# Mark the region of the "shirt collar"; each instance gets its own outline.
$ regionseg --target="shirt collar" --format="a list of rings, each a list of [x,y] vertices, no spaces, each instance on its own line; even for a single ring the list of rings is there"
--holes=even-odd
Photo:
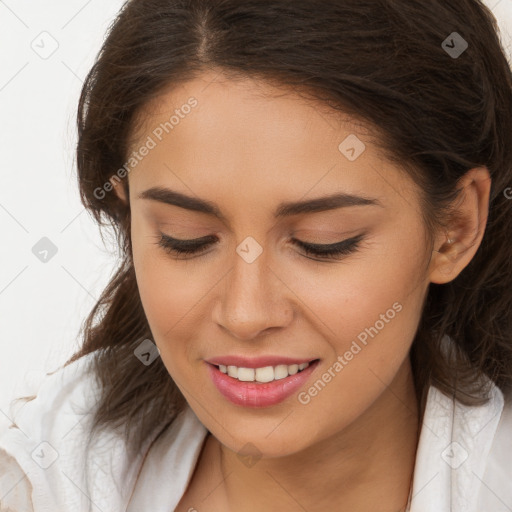
[[[423,512],[438,512],[442,510],[477,512],[477,497],[482,481],[488,456],[498,425],[504,405],[504,398],[500,389],[491,382],[488,402],[480,406],[466,406],[443,393],[433,385],[429,389],[417,450],[413,481],[411,510],[417,510]]]

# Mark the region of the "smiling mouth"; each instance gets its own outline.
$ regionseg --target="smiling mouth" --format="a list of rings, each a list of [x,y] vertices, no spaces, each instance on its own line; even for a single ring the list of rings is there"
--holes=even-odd
[[[213,365],[221,372],[241,382],[245,382],[266,383],[283,379],[301,372],[320,359],[316,359],[311,361],[299,364],[282,364],[274,366],[268,366],[255,368],[239,367],[232,365]]]

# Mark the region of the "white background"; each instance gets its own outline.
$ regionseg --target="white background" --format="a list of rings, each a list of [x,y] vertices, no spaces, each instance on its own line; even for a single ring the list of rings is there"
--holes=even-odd
[[[75,115],[81,85],[101,45],[108,26],[123,3],[119,0],[56,0],[52,2],[0,0],[0,46],[1,50],[0,83],[0,179],[0,361],[0,425],[9,421],[9,404],[12,398],[35,393],[46,372],[56,370],[78,347],[78,332],[81,324],[97,300],[115,267],[117,251],[113,244],[104,246],[97,227],[79,201],[74,152],[76,142]],[[512,63],[512,0],[485,0],[498,19],[505,47]],[[35,257],[31,248],[43,237],[48,237],[58,248],[57,254],[45,264]]]

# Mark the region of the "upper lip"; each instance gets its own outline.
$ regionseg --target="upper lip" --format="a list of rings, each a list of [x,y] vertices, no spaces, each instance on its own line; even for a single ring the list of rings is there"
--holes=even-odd
[[[228,355],[216,357],[206,360],[206,362],[216,366],[220,365],[231,366],[229,365],[246,368],[259,368],[269,366],[288,365],[306,363],[316,360],[316,358],[296,358],[284,356],[271,355],[249,358],[244,356]]]

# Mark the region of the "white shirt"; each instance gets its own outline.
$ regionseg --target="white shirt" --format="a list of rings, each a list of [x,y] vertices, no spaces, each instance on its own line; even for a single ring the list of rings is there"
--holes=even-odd
[[[208,431],[188,405],[167,430],[153,443],[160,429],[151,437],[133,462],[129,463],[120,433],[101,433],[92,447],[85,444],[87,429],[99,393],[94,375],[87,370],[86,363],[92,359],[91,354],[45,377],[36,398],[19,409],[14,419],[18,428],[8,428],[0,432],[0,511],[29,512],[169,512],[177,506],[190,480]],[[453,401],[433,386],[429,389],[417,452],[413,481],[411,512],[512,512],[512,405],[497,387],[493,385],[491,402],[483,406],[467,407]],[[85,471],[85,454],[90,456],[90,469]]]

